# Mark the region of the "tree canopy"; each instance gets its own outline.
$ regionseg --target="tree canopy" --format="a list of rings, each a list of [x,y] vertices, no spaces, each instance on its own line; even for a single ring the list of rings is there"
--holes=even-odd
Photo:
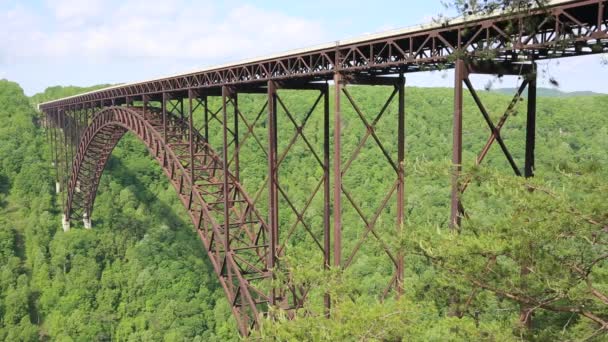
[[[470,96],[465,100],[465,174],[472,182],[463,198],[468,216],[458,234],[447,229],[449,208],[452,89],[408,87],[406,91],[407,142],[406,163],[406,221],[403,236],[395,235],[394,206],[390,206],[379,217],[378,232],[388,243],[406,250],[405,294],[398,300],[392,296],[382,302],[377,295],[392,273],[391,262],[373,238],[366,243],[346,271],[324,271],[318,249],[300,224],[288,244],[294,278],[315,289],[295,321],[286,319],[284,313],[276,312],[251,339],[288,341],[311,340],[503,341],[516,340],[604,340],[608,314],[607,243],[608,205],[604,199],[608,182],[608,124],[605,119],[608,96],[545,97],[539,99],[536,178],[525,180],[510,175],[508,165],[499,149],[492,149],[482,167],[472,166],[489,133]],[[125,136],[112,155],[103,176],[93,212],[93,230],[73,229],[65,234],[61,229],[61,198],[54,193],[54,170],[45,131],[33,104],[85,90],[54,87],[29,99],[15,82],[0,81],[0,340],[14,341],[57,340],[169,340],[225,341],[238,339],[230,309],[200,243],[177,196],[141,142],[131,135]],[[366,214],[374,212],[390,185],[392,171],[377,146],[367,142],[343,179]],[[280,184],[301,210],[322,174],[303,140],[297,140],[280,168]],[[252,138],[243,147],[241,162],[243,185],[251,193],[263,185],[268,161]],[[521,166],[524,154],[525,116],[516,113],[527,105],[523,99],[503,129],[503,137]],[[372,118],[388,95],[387,88],[354,86],[350,89],[363,111]],[[344,153],[353,151],[367,130],[351,108],[344,107]],[[396,154],[396,103],[392,103],[376,130],[390,154]],[[351,251],[364,229],[353,207],[344,207],[344,251]],[[280,91],[287,106],[300,121],[315,98],[311,92]],[[311,145],[322,151],[322,114],[316,110],[303,130]],[[253,123],[264,101],[261,95],[242,95],[238,101],[248,121]],[[302,218],[315,232],[322,229],[322,196],[316,197]],[[511,99],[500,93],[486,92],[481,95],[495,121]],[[284,151],[296,130],[282,111],[279,116],[279,150]],[[297,218],[282,199],[280,215],[281,227],[288,227]],[[265,114],[252,127],[262,143],[268,140]],[[324,318],[323,293],[332,294],[331,318]],[[533,318],[530,328],[519,324],[522,305]],[[217,147],[221,142],[221,131],[212,125],[209,141]]]

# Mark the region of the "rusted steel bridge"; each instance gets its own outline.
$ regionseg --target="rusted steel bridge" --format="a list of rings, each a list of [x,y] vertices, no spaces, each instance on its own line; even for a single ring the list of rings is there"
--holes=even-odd
[[[273,306],[292,312],[304,304],[310,289],[292,282],[283,257],[289,255],[288,242],[296,229],[304,229],[318,248],[324,268],[348,268],[360,248],[371,240],[380,244],[393,269],[393,275],[381,296],[398,295],[403,291],[404,253],[401,247],[389,245],[378,232],[377,219],[389,205],[395,205],[393,234],[404,231],[405,171],[405,77],[407,73],[453,67],[455,75],[453,125],[453,174],[450,223],[457,228],[465,211],[460,199],[469,182],[460,176],[462,161],[462,119],[464,90],[468,89],[489,128],[489,139],[475,162],[479,164],[496,141],[516,175],[533,177],[536,115],[536,60],[603,53],[608,51],[608,0],[552,1],[547,7],[520,12],[460,19],[365,37],[165,78],[117,86],[41,104],[39,108],[45,115],[57,173],[57,191],[63,193],[64,211],[63,228],[67,231],[72,223],[83,222],[84,228],[91,228],[91,216],[99,181],[112,150],[125,133],[131,132],[145,144],[175,188],[201,239],[229,302],[242,334],[247,334]],[[355,197],[343,183],[343,177],[367,140],[378,146],[378,159],[386,162],[394,177],[390,191],[376,193],[379,205],[372,215],[364,213]],[[303,142],[322,175],[315,189],[299,208],[279,182],[279,172],[295,141]],[[472,74],[519,75],[523,81],[505,115],[495,124],[468,77]],[[499,134],[510,111],[528,89],[525,164],[521,170]],[[267,178],[264,182],[265,197],[256,189],[244,189],[240,151],[247,144],[257,144],[264,154]],[[366,119],[348,85],[387,86],[389,96],[373,120]],[[341,123],[344,106],[350,106],[363,123],[363,138],[351,154],[344,156]],[[348,252],[343,246],[342,214],[346,204],[357,212],[364,233]],[[316,92],[316,101],[299,121],[281,96],[283,89]],[[257,94],[265,100],[254,119],[246,119],[239,101],[239,94]],[[304,132],[311,115],[322,115],[322,149],[312,145]],[[394,121],[396,136],[382,138],[396,146],[397,153],[390,153],[380,140],[375,129],[380,119]],[[322,200],[322,229],[316,230],[303,217],[315,198],[321,196]],[[293,125],[294,136],[279,150],[278,123]],[[292,211],[293,222],[280,222],[278,209]],[[265,121],[265,139],[253,128],[261,120]],[[387,107],[397,101],[395,117],[386,117]],[[222,136],[218,144],[209,143],[212,135]],[[329,308],[330,298],[326,294],[325,303]]]

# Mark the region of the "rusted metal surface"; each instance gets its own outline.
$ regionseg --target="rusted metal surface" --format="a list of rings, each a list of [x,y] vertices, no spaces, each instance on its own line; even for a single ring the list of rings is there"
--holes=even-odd
[[[342,126],[341,99],[343,84],[343,79],[341,73],[336,73],[334,77],[334,131],[333,176],[333,242],[333,266],[338,268],[342,266],[341,254],[342,256],[341,237],[342,233],[341,228],[342,221],[341,217],[342,213],[342,168],[341,137]]]
[[[405,77],[400,73],[398,84],[396,85],[398,92],[398,136],[397,140],[398,148],[398,172],[397,203],[397,235],[399,239],[403,239],[405,226],[405,132],[405,83]],[[404,286],[404,251],[399,247],[397,255],[396,281],[395,286],[400,297],[403,294]]]
[[[271,80],[268,84],[268,148],[268,201],[268,218],[270,229],[270,253],[269,268],[274,269],[278,266],[276,265],[277,257],[277,251],[279,243],[278,212],[279,208],[278,201],[277,149],[277,130],[276,132],[277,117],[276,112],[277,102],[276,85]],[[271,304],[275,305],[274,298]],[[275,290],[273,287],[272,291],[274,294]]]
[[[462,169],[462,142],[463,88],[463,80],[467,77],[465,63],[462,59],[456,62],[454,74],[455,76],[454,95],[453,132],[453,142],[452,146],[453,150],[452,161],[453,166],[452,175],[451,208],[450,221],[450,225],[452,229],[459,227],[461,222],[460,178],[460,173]]]
[[[323,179],[324,188],[323,193],[324,206],[323,209],[324,214],[323,217],[323,242],[324,254],[323,252],[324,269],[329,270],[331,266],[331,186],[330,161],[331,157],[330,134],[330,96],[329,87],[326,87],[323,91]],[[331,307],[331,300],[330,296],[327,292],[324,296],[324,303],[326,311],[326,315],[329,315]]]
[[[527,178],[534,176],[535,159],[535,148],[536,126],[536,112],[537,90],[537,86],[536,77],[534,77],[529,81],[528,88],[528,100],[527,115],[526,138],[526,151],[524,171],[524,176]]]

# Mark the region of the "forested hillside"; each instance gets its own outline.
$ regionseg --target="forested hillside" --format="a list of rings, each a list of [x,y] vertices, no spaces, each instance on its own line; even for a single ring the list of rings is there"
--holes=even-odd
[[[450,178],[452,89],[407,88],[406,222],[403,235],[395,235],[394,204],[379,216],[378,234],[393,247],[402,246],[406,252],[405,294],[400,300],[389,299],[382,303],[377,300],[391,274],[390,262],[378,244],[370,238],[347,271],[323,273],[318,250],[300,227],[289,244],[295,279],[316,290],[298,320],[267,320],[253,338],[288,341],[311,340],[503,341],[606,340],[602,326],[608,319],[608,230],[608,153],[608,96],[539,99],[536,178],[528,181],[514,177],[498,147],[494,146],[482,167],[473,167],[474,161],[490,133],[470,97],[465,103],[465,173],[472,181],[463,199],[468,215],[459,233],[449,232],[448,223]],[[87,90],[55,87],[28,99],[16,83],[0,81],[0,340],[106,341],[111,340],[221,341],[238,339],[229,306],[184,211],[157,164],[138,140],[129,134],[118,145],[103,176],[93,215],[93,230],[75,228],[65,234],[60,228],[61,204],[54,192],[54,172],[45,133],[33,104]],[[367,142],[345,176],[345,185],[356,195],[365,215],[372,215],[395,179],[379,147]],[[298,140],[282,165],[279,182],[300,209],[318,182],[321,171],[303,141]],[[250,140],[241,157],[243,185],[251,193],[263,185],[267,166],[262,151]],[[352,87],[352,93],[371,122],[390,93],[383,87]],[[525,114],[515,112],[502,132],[519,165],[523,165]],[[344,106],[344,164],[366,131],[360,119]],[[379,122],[376,131],[390,155],[395,155],[395,102]],[[365,229],[353,208],[347,206],[344,213],[345,250],[350,250]],[[313,93],[284,91],[281,96],[299,121],[315,99]],[[322,120],[317,109],[303,131],[316,151],[322,151]],[[482,96],[495,121],[501,116],[511,97],[488,92]],[[316,197],[303,219],[315,231],[321,231],[322,196]],[[249,122],[253,123],[264,98],[244,95],[238,99]],[[284,116],[279,117],[279,151],[286,148],[295,129]],[[331,319],[323,318],[322,293],[332,293]],[[284,201],[281,208],[281,228],[295,219]],[[253,128],[264,143],[267,129],[264,115]],[[519,324],[521,307],[531,309],[531,327]],[[221,134],[216,124],[209,135],[210,142],[218,146]]]
[[[601,96],[606,94],[597,93],[592,91],[580,91],[568,92],[562,91],[558,89],[552,88],[537,88],[537,96],[542,97],[562,98],[571,97]],[[497,93],[507,95],[512,95],[518,90],[514,88],[499,88],[494,90]]]

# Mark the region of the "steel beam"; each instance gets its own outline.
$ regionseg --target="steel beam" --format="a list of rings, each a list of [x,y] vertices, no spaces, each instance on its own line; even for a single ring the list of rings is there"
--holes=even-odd
[[[397,198],[397,236],[402,240],[405,221],[405,77],[401,72],[397,86],[398,90],[398,137],[397,141],[398,145],[398,175]],[[397,259],[396,282],[396,287],[398,296],[403,295],[404,285],[404,255],[401,240],[398,247]]]
[[[64,109],[61,112],[61,124],[60,126],[62,130],[63,136],[63,153],[62,153],[64,160],[64,165],[63,184],[67,189],[69,170],[69,166],[68,162],[69,158],[68,153],[68,143],[67,124],[66,119],[67,115]],[[65,212],[66,207],[65,200],[66,199],[65,190],[62,195],[63,208]]]
[[[277,133],[276,129],[277,121],[277,88],[275,83],[270,81],[267,88],[268,94],[268,170],[269,174],[268,181],[269,198],[268,209],[268,221],[270,233],[270,249],[268,267],[274,274],[277,267],[276,260],[279,243],[278,210],[279,212],[278,197],[277,142]],[[274,288],[273,287],[270,305],[276,305]]]
[[[167,142],[167,108],[168,94],[164,91],[162,94],[162,123],[163,141]],[[164,151],[163,150],[162,165],[164,168],[167,164],[166,163],[166,152]]]
[[[60,172],[58,151],[59,149],[57,139],[58,131],[57,133],[58,128],[57,119],[57,112],[56,110],[48,117],[54,117],[51,129],[52,148],[53,152],[54,159],[55,177],[56,183],[55,187],[56,189],[56,193],[59,194],[61,190],[61,182],[59,172]]]
[[[189,128],[188,126],[189,138],[188,136],[189,142],[190,166],[190,172],[192,179],[192,183],[194,184],[196,180],[195,178],[194,161],[194,145],[193,138],[194,140],[193,107],[193,92],[191,89],[188,93],[188,108],[189,112],[188,119]],[[191,207],[191,199],[188,206]]]
[[[239,117],[238,96],[238,92],[234,91],[232,95],[232,101],[234,112],[234,128],[233,132],[234,150],[234,156],[232,157],[234,162],[234,175],[237,182],[241,182],[240,173],[240,161],[239,154],[240,156],[239,133]]]
[[[330,158],[330,112],[329,89],[327,82],[323,91],[323,147],[324,195],[324,213],[323,217],[324,247],[324,269],[329,271],[331,264],[331,201]],[[326,293],[324,297],[324,303],[326,310],[326,314],[328,317],[331,306],[331,299],[329,293]]]
[[[209,112],[208,101],[208,97],[206,94],[203,96],[204,102],[204,119],[203,117],[204,123],[204,136],[207,142],[209,142]]]
[[[491,137],[488,144],[487,143],[479,156],[476,161],[476,164],[479,165],[485,157],[494,140],[495,139],[499,144],[511,167],[516,175],[520,176],[521,172],[516,164],[514,159],[503,140],[500,134],[500,128],[497,128],[492,121],[490,115],[486,109],[468,77],[465,77],[464,81],[475,102],[482,114],[491,132],[493,139]]]
[[[333,206],[333,266],[337,268],[341,268],[342,236],[342,224],[341,220],[342,212],[342,194],[341,145],[341,129],[342,124],[341,101],[341,94],[344,86],[342,74],[335,72],[334,79],[334,144],[333,163],[334,167],[333,180],[333,197],[334,195]]]
[[[453,146],[452,165],[453,163],[452,176],[451,207],[450,222],[450,229],[458,229],[461,223],[460,180],[460,174],[462,170],[462,134],[463,100],[463,82],[467,75],[466,66],[464,60],[458,59],[455,64],[454,108],[453,119]]]
[[[524,177],[529,178],[534,176],[535,158],[535,147],[536,125],[536,111],[537,91],[536,70],[530,76],[528,87],[527,117],[526,136],[526,152],[524,171]]]
[[[230,251],[230,211],[229,188],[229,174],[230,172],[228,166],[228,130],[227,125],[228,109],[227,107],[231,91],[227,86],[222,86],[222,93],[223,133],[223,143],[222,147],[223,151],[222,159],[223,179],[223,195],[224,217],[224,250],[227,255]]]

